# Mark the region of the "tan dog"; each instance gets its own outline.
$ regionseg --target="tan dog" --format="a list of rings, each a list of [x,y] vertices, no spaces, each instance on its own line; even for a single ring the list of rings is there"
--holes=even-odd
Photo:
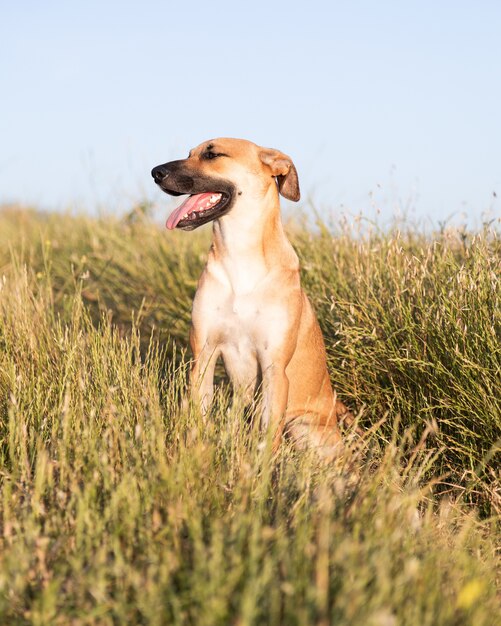
[[[213,396],[213,377],[216,360],[221,356],[234,388],[250,402],[258,388],[262,389],[261,429],[272,428],[273,450],[278,448],[285,428],[298,446],[314,446],[324,457],[331,458],[339,451],[338,417],[348,414],[346,407],[335,398],[328,375],[323,337],[309,300],[301,288],[298,257],[285,235],[281,220],[279,194],[296,202],[300,197],[297,172],[291,159],[279,151],[260,147],[248,141],[233,139],[215,139],[201,144],[190,152],[188,158],[155,167],[152,172],[155,182],[169,195],[190,195],[168,218],[167,227],[190,230],[213,220],[213,243],[194,298],[190,339],[194,357],[191,373],[191,393],[206,414]]]

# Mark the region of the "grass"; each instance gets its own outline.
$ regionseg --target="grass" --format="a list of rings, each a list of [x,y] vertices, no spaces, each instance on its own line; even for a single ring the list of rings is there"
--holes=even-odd
[[[274,462],[222,385],[210,421],[204,425],[195,407],[181,407],[186,391],[186,348],[191,302],[211,233],[165,233],[135,211],[125,219],[75,217],[4,208],[0,222],[0,624],[124,624],[261,625],[452,626],[501,624],[499,584],[501,388],[501,241],[494,230],[472,233],[447,230],[429,236],[412,229],[362,233],[344,226],[290,226],[290,236],[302,260],[304,284],[316,308],[325,335],[332,379],[342,399],[356,412],[366,433],[361,443],[347,435],[347,454],[333,467],[320,466],[313,455],[297,453],[286,444]]]

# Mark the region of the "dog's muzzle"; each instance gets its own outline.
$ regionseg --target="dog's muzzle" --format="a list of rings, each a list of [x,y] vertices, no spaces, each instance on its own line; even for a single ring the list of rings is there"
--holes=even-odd
[[[156,184],[166,193],[172,196],[188,195],[190,197],[184,203],[173,212],[167,221],[167,229],[179,228],[185,230],[192,230],[206,223],[219,218],[226,214],[232,206],[236,195],[235,185],[230,181],[205,175],[192,168],[187,167],[185,159],[158,165],[152,169],[151,174]]]

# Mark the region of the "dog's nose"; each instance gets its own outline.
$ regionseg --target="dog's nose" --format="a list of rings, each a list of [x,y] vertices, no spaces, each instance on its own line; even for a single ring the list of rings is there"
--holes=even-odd
[[[160,183],[167,175],[168,174],[167,170],[163,165],[159,165],[159,166],[154,167],[151,172],[151,174],[154,179],[156,183]]]

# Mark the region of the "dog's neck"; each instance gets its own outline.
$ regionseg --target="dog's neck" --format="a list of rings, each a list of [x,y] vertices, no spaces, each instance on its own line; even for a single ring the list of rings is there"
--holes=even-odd
[[[213,231],[213,247],[218,258],[226,257],[235,260],[243,255],[259,257],[266,262],[275,262],[277,254],[283,254],[284,249],[288,250],[291,246],[286,237],[281,219],[280,204],[278,194],[274,188],[270,188],[263,199],[239,197],[237,203],[228,214],[214,222]]]
[[[226,215],[213,222],[213,245],[209,259],[221,265],[234,291],[248,290],[272,270],[285,269],[297,270],[299,266],[297,256],[286,236],[281,219],[279,198],[276,189],[270,187],[264,199],[246,198],[240,197],[236,206]]]

